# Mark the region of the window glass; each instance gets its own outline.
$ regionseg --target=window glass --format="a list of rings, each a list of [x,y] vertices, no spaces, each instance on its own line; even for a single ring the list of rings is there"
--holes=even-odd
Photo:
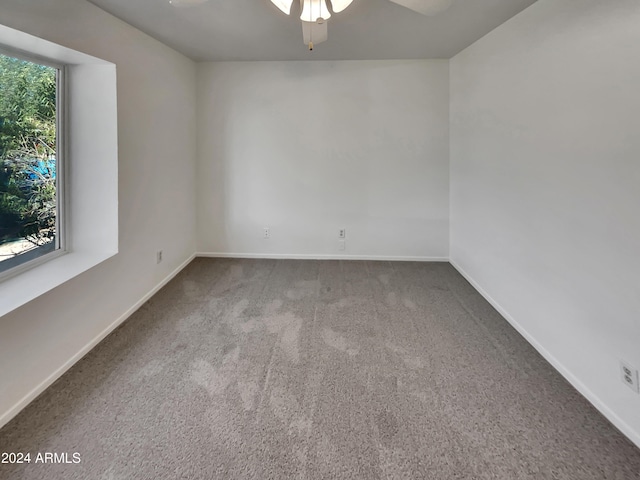
[[[58,113],[58,69],[32,61],[12,57],[0,53],[0,274],[18,266],[59,249],[60,245],[58,178],[59,170],[58,140],[59,136]]]

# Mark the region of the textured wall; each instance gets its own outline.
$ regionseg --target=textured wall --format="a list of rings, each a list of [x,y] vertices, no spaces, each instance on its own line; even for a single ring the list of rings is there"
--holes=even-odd
[[[454,58],[451,63],[451,259],[498,305],[559,370],[636,442],[640,444],[640,397],[620,381],[620,358],[640,368],[640,217],[637,209],[640,204],[640,138],[638,132],[640,105],[640,3],[635,0],[541,0]]]
[[[260,62],[200,64],[198,73],[199,127],[198,205],[199,251],[248,254],[331,256],[372,256],[448,258],[448,61],[359,61],[353,62]],[[338,251],[338,228],[347,228],[346,251]],[[271,239],[263,240],[261,229],[271,227]]]
[[[0,319],[0,424],[8,418],[22,401],[61,371],[80,352],[190,256],[195,251],[195,214],[193,209],[195,181],[195,63],[83,0],[2,0],[0,20],[3,24],[117,64],[118,90],[119,184],[119,254],[105,262],[7,315]],[[156,249],[164,249],[164,263],[156,265]]]

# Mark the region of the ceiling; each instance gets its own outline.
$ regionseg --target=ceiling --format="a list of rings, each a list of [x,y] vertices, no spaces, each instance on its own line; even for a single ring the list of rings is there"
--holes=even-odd
[[[268,0],[210,0],[203,4],[187,8],[175,8],[166,0],[88,0],[92,3],[197,61],[346,60],[450,58],[533,3],[537,0],[457,0],[450,9],[434,17],[424,16],[385,0],[355,0],[345,11],[333,15],[329,22],[329,39],[309,52],[303,42],[299,8],[295,1],[291,17],[286,16]]]

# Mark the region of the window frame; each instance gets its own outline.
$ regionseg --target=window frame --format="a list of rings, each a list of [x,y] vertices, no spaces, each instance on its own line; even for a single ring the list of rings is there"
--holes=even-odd
[[[62,63],[1,44],[0,45],[0,54],[21,60],[56,69],[56,171],[56,232],[54,250],[38,257],[18,264],[0,273],[0,283],[6,280],[61,256],[67,254],[67,234],[68,230],[66,221],[67,215],[66,172],[68,164],[67,138],[68,134],[68,117],[67,100],[68,96],[67,83],[67,66]]]

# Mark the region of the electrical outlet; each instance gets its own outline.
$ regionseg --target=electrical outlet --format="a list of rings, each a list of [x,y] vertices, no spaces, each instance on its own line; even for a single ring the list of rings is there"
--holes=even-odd
[[[263,232],[263,237],[264,239],[268,239],[271,237],[270,228],[268,227],[264,227]]]
[[[163,251],[161,250],[157,250],[156,255],[156,263],[159,264],[162,262],[163,258]]]
[[[338,245],[338,250],[341,251],[345,251],[346,249],[346,244],[345,240],[339,240]]]
[[[346,238],[346,229],[339,229],[339,238],[343,239]]]
[[[623,382],[630,388],[637,393],[639,393],[638,374],[638,370],[623,361],[620,362],[621,370],[621,377]]]

